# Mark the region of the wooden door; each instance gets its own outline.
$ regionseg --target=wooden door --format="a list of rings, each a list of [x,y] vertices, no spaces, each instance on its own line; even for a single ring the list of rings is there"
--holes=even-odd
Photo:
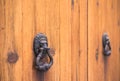
[[[119,3],[120,5],[120,0],[92,0],[88,2],[88,80],[91,81],[120,81],[120,71],[119,67],[120,61],[120,28],[119,23],[120,25],[120,17],[119,19],[120,13],[120,8]],[[105,32],[107,33],[110,39],[111,47],[111,55],[109,56],[104,56],[102,52],[103,52],[102,40],[102,36]]]
[[[120,21],[120,0],[90,0],[92,1],[84,0],[0,0],[0,81],[120,81],[119,75],[120,71],[119,67],[120,59]],[[54,49],[55,55],[53,56],[54,62],[53,66],[46,72],[41,72],[35,69],[34,64],[33,40],[36,34],[41,33],[45,33],[48,39],[48,43],[50,48]],[[112,52],[110,56],[106,57],[102,54],[102,33],[107,32],[110,38],[111,45],[112,49]]]

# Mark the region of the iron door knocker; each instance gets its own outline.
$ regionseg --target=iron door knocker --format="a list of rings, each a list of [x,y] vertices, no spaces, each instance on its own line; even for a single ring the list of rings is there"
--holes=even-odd
[[[108,33],[104,33],[102,38],[103,48],[103,54],[107,56],[109,56],[111,53],[111,49],[110,40],[107,34]]]
[[[36,57],[35,58],[35,64],[37,69],[41,71],[47,71],[53,64],[53,60],[52,55],[51,57],[49,50],[51,49],[49,48],[48,47],[48,43],[47,38],[44,34],[40,33],[36,35],[34,39],[33,47],[34,53]],[[42,59],[46,57],[48,54],[49,59],[50,59],[49,63],[47,62],[42,61]]]

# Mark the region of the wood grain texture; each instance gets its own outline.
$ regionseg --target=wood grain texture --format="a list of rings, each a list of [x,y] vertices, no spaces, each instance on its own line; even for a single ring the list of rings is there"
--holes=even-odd
[[[90,0],[92,1],[84,0],[28,0],[0,0],[0,57],[0,81],[120,81],[120,53],[120,0]],[[49,47],[54,49],[55,51],[54,59],[54,63],[52,67],[46,72],[40,72],[35,69],[34,64],[33,41],[36,34],[41,33],[45,33],[48,38]],[[104,32],[107,32],[110,38],[111,45],[112,49],[112,53],[110,57],[105,57],[102,53],[102,36]],[[12,57],[11,55],[18,54],[18,58],[17,62],[9,62],[8,57],[11,56],[11,58],[16,59],[13,55]]]
[[[81,0],[77,1],[79,0],[74,0],[74,2],[72,2],[72,4],[71,11],[72,9],[71,16],[72,14],[71,19],[71,23],[72,29],[71,27],[72,34],[71,32],[72,38],[71,36],[72,40],[72,48],[71,53],[72,51],[72,56],[71,60],[72,58],[71,64],[72,62],[72,71],[71,69],[72,73],[71,80],[74,81],[87,81],[87,7],[86,3],[87,5],[87,0]]]
[[[120,37],[118,23],[118,13],[119,11],[117,10],[118,6],[118,4],[117,4],[119,0],[108,0],[110,1],[104,0],[93,0],[88,2],[88,81],[120,81],[119,75],[120,69],[119,64],[120,60],[119,51],[119,43]],[[102,36],[104,32],[107,32],[110,38],[111,45],[112,49],[112,52],[110,56],[106,57],[102,54]]]
[[[0,39],[1,37],[0,46],[0,66],[2,66],[0,69],[0,80],[3,81],[87,81],[87,28],[87,0],[51,0],[0,0],[0,13],[1,11],[0,16],[1,17],[0,22]],[[54,63],[50,70],[46,72],[40,72],[35,69],[34,64],[33,43],[33,39],[36,34],[40,32],[46,34],[48,38],[49,47],[54,49],[55,51],[54,59]],[[10,54],[17,54],[19,58],[18,58],[17,62],[13,63],[8,62],[8,56],[10,56]],[[15,59],[14,55],[12,58]]]
[[[71,1],[69,0],[60,0],[60,81],[67,81],[65,80],[71,81],[71,48],[72,50],[71,45]]]
[[[120,54],[120,7],[119,3],[120,5],[120,0],[118,0],[117,3],[117,10],[118,14],[117,12],[118,22],[119,34],[119,56]],[[120,69],[119,71],[119,76],[120,74]],[[120,63],[119,65],[120,68]],[[118,61],[120,62],[120,60]]]

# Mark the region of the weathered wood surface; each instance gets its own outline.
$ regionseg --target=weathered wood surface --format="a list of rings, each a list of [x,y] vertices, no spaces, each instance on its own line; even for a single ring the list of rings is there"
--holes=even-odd
[[[87,29],[87,0],[76,0],[74,1],[66,0],[17,0],[0,0],[0,53],[0,77],[1,81],[87,81]],[[54,49],[56,54],[54,56],[54,64],[51,69],[47,72],[43,73],[36,71],[33,66],[33,61],[34,57],[33,50],[33,39],[35,35],[40,32],[44,33],[46,34],[48,38],[49,46],[50,47]],[[18,55],[18,59],[14,59],[16,54]],[[8,59],[8,57],[10,58],[12,59]],[[11,61],[13,62],[8,62]]]
[[[103,0],[90,0],[92,1],[84,0],[29,0],[0,0],[0,81],[120,81],[120,57],[120,4],[120,0],[111,0],[107,1]],[[35,35],[40,32],[46,34],[48,38],[49,47],[53,48],[55,51],[54,59],[54,63],[50,70],[44,73],[36,70],[33,65],[34,56],[33,51],[33,39]],[[107,32],[110,38],[112,49],[112,54],[108,57],[104,57],[102,53],[102,33]]]
[[[120,50],[119,52],[120,44],[120,35],[119,18],[120,8],[119,4],[120,0],[90,0],[92,1],[88,1],[88,81],[120,81],[120,66],[119,68],[120,60]],[[112,52],[110,56],[106,57],[102,54],[102,36],[104,32],[108,33],[109,36],[112,49]]]

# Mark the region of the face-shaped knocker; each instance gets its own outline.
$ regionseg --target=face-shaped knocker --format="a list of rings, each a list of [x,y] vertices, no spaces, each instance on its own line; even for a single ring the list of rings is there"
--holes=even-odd
[[[104,33],[102,39],[103,47],[103,51],[104,55],[109,56],[111,53],[111,49],[110,40],[107,34],[108,33]]]
[[[36,66],[37,69],[41,71],[47,71],[53,64],[53,59],[49,52],[50,48],[48,48],[48,43],[47,38],[44,34],[40,33],[39,34],[38,33],[34,39],[34,44],[33,45],[34,51],[36,58],[35,62]],[[41,60],[47,56],[47,54],[50,60],[50,62],[49,63],[45,62],[44,62]]]

